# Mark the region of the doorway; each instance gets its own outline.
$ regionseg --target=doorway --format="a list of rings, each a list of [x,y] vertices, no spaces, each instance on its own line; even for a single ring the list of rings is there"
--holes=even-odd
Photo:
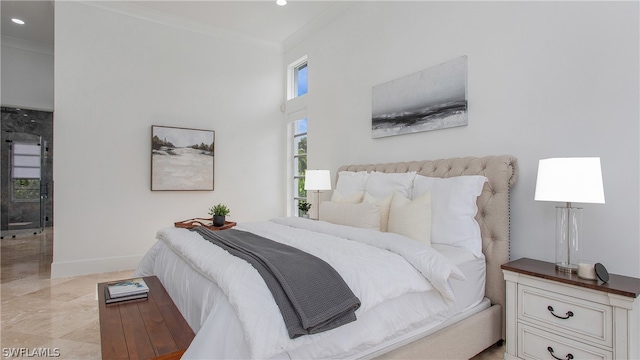
[[[37,235],[53,225],[53,192],[52,180],[53,158],[52,154],[53,136],[53,112],[2,107],[0,146],[1,162],[0,160],[1,194],[0,239],[14,238]]]

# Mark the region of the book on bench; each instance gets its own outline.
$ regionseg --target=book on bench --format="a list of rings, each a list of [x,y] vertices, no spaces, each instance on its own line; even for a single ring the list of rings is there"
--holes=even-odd
[[[135,294],[117,297],[114,298],[110,296],[109,290],[108,287],[105,287],[105,303],[107,304],[111,304],[129,301],[147,299],[148,297],[148,292],[146,292]]]
[[[108,291],[111,298],[117,298],[127,296],[143,294],[150,292],[148,287],[142,278],[135,278],[133,279],[122,280],[110,283],[107,286]]]

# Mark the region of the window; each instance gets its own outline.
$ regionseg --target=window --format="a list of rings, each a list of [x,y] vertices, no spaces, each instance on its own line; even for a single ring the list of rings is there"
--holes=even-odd
[[[289,65],[288,70],[288,100],[304,95],[308,92],[308,70],[307,57],[305,56],[296,61]]]
[[[306,61],[304,64],[299,67],[295,68],[294,77],[295,75],[295,83],[296,87],[294,92],[299,96],[306,94],[308,90],[308,69]]]
[[[14,201],[40,201],[40,173],[41,153],[39,144],[21,143],[17,142],[12,144],[11,169],[11,175],[12,197]]]
[[[292,141],[291,152],[293,180],[293,201],[292,205],[294,210],[293,213],[299,216],[298,203],[303,200],[306,201],[306,190],[304,189],[305,179],[305,172],[307,168],[307,119],[303,118],[292,122]]]
[[[305,182],[305,174],[307,167],[307,127],[308,121],[306,107],[307,107],[308,95],[304,96],[308,91],[308,68],[307,56],[305,55],[287,66],[286,77],[287,90],[286,114],[287,130],[288,134],[287,139],[287,192],[286,196],[287,212],[288,216],[301,216],[298,207],[299,202],[307,200],[307,195],[304,188]]]

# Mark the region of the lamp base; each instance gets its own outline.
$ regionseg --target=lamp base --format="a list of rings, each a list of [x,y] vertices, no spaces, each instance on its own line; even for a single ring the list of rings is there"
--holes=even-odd
[[[567,273],[577,273],[578,269],[578,265],[574,264],[560,263],[556,263],[555,266],[556,271]]]
[[[580,255],[579,248],[581,233],[582,208],[572,207],[568,202],[566,207],[556,207],[556,257],[555,266],[557,271],[567,273],[577,273]]]

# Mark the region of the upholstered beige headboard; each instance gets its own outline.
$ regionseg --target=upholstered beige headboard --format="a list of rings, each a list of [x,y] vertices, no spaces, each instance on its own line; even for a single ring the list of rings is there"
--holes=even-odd
[[[376,171],[388,173],[401,173],[415,171],[419,174],[424,176],[445,178],[464,175],[482,175],[488,178],[488,182],[484,186],[482,194],[477,199],[478,212],[476,218],[480,226],[484,252],[487,263],[487,270],[485,295],[495,304],[501,304],[504,313],[505,305],[505,285],[503,276],[500,266],[509,261],[509,227],[510,213],[509,190],[516,182],[518,174],[518,166],[517,159],[510,155],[495,156],[454,158],[429,161],[421,161],[363,165],[351,165],[339,167],[338,171]]]

